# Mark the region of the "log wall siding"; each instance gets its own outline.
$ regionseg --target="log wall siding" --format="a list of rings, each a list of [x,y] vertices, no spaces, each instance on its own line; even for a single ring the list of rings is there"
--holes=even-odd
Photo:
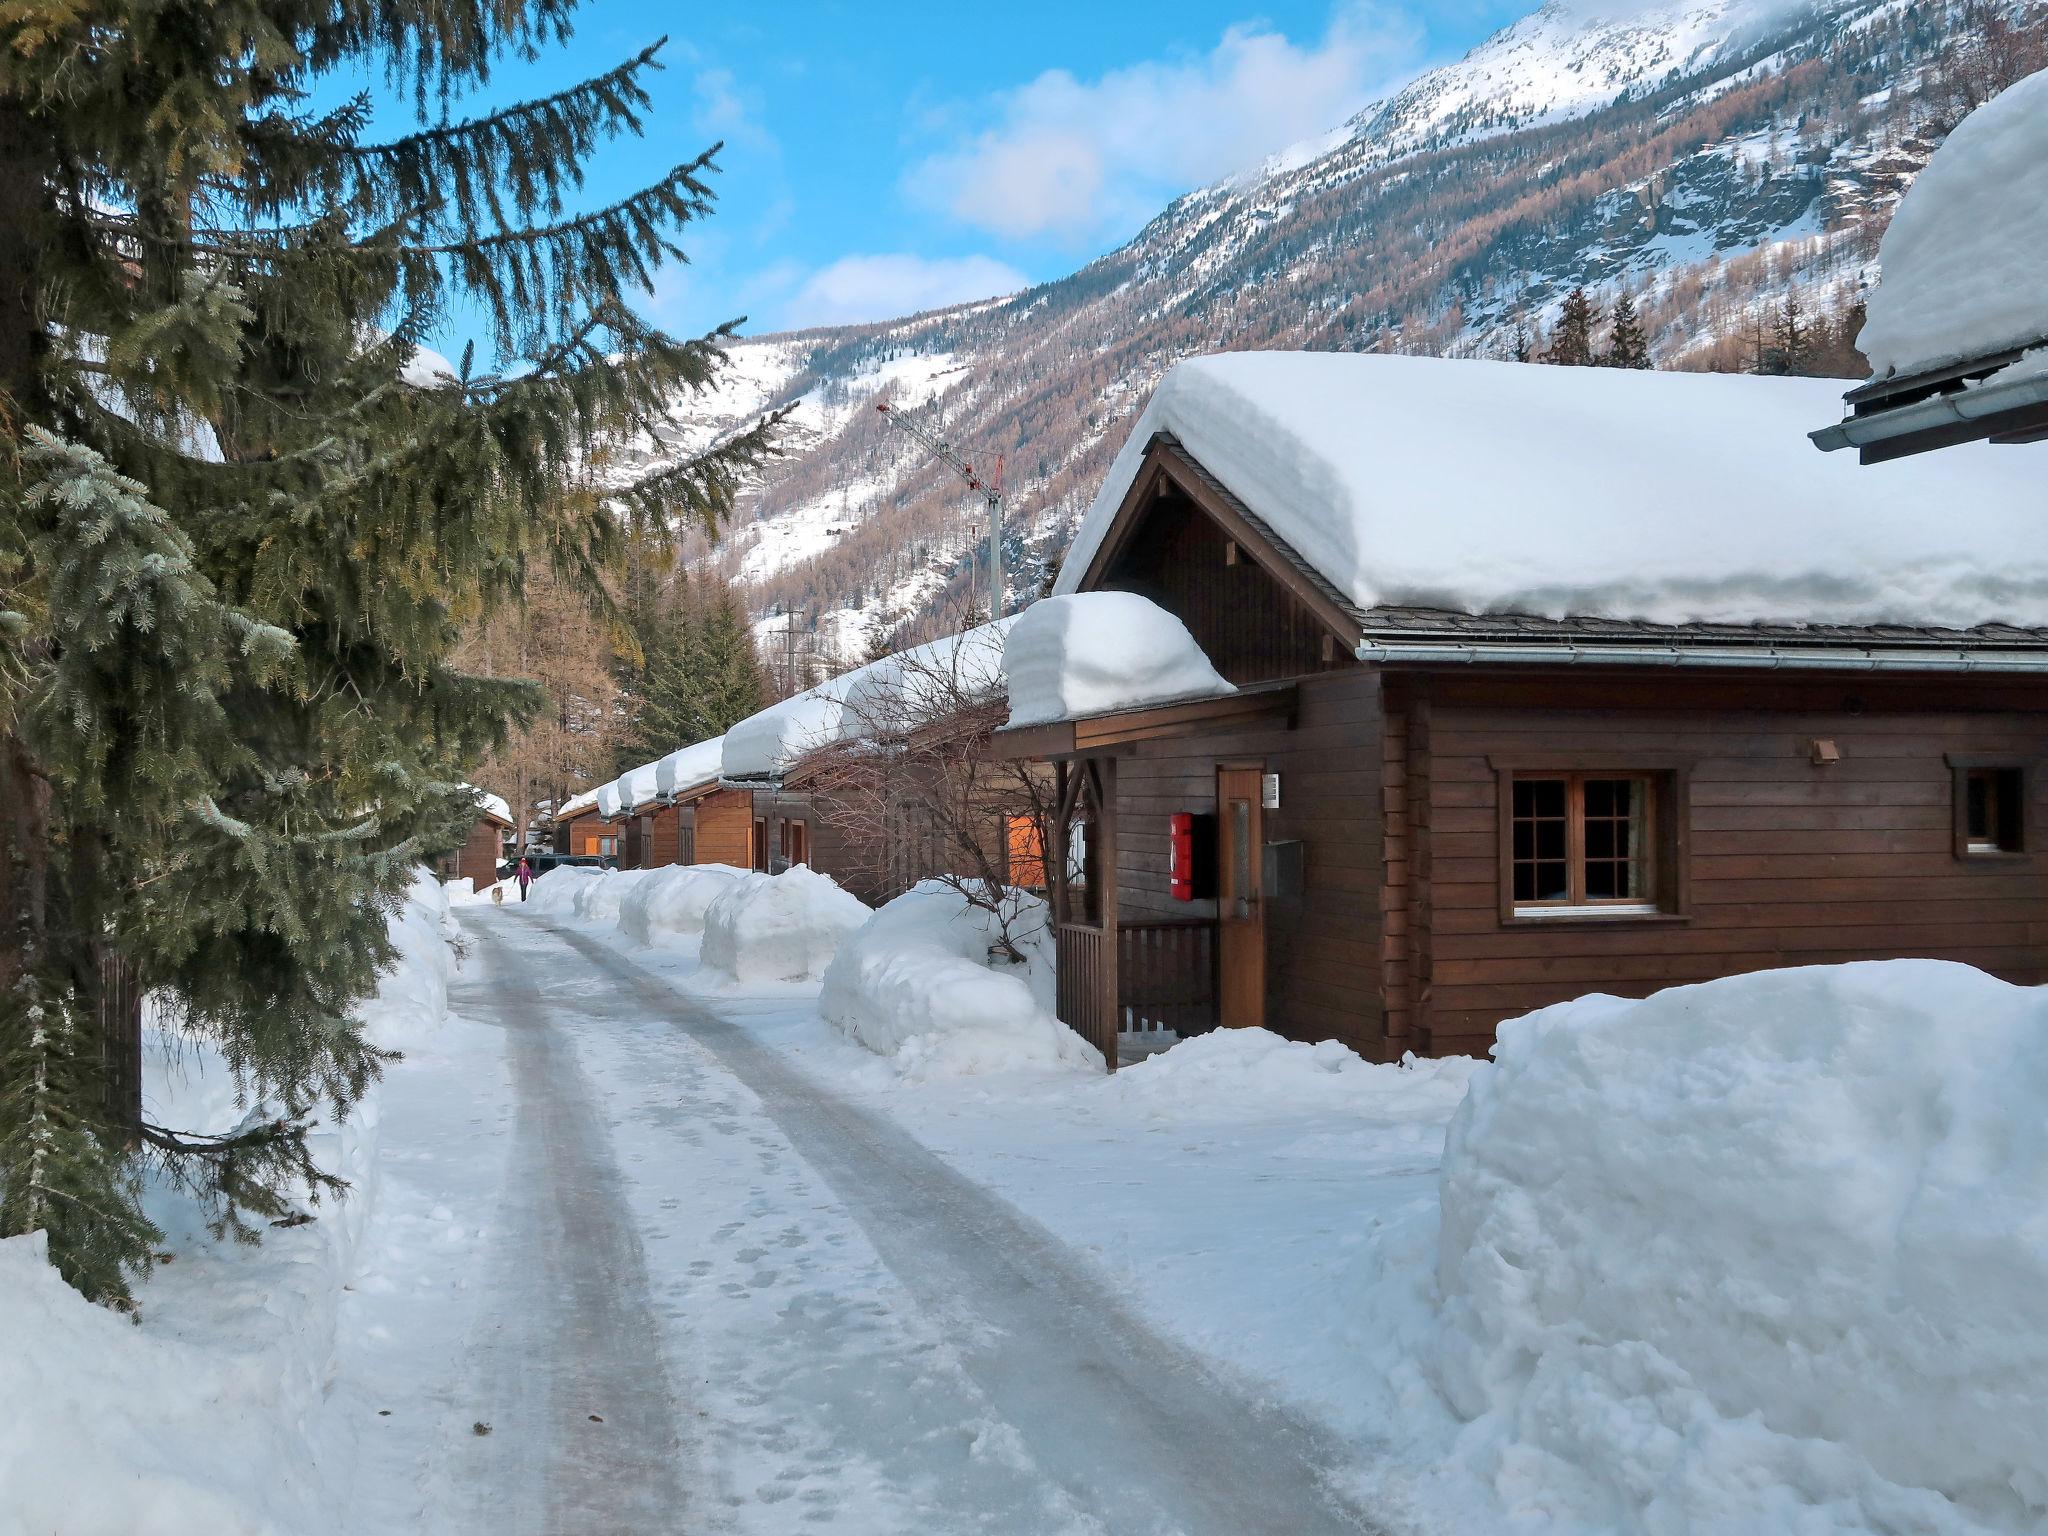
[[[702,864],[724,864],[743,869],[749,867],[749,847],[752,795],[744,789],[715,791],[694,802],[695,862]]]
[[[1143,743],[1117,765],[1118,896],[1121,915],[1128,921],[1216,916],[1214,901],[1174,902],[1168,891],[1168,817],[1178,811],[1214,812],[1218,766],[1258,766],[1281,777],[1281,807],[1264,812],[1265,839],[1305,843],[1305,891],[1300,901],[1267,903],[1267,1023],[1275,1032],[1306,1040],[1337,1038],[1375,1060],[1387,1055],[1380,952],[1383,875],[1380,805],[1383,773],[1379,682],[1376,674],[1355,665],[1346,671],[1303,680],[1295,729],[1272,725],[1194,738]]]
[[[1640,996],[1665,986],[1791,964],[1916,956],[1964,961],[2021,984],[2048,981],[2048,715],[1967,679],[1884,693],[1864,683],[1850,699],[1840,684],[1689,687],[1667,678],[1656,684],[1528,685],[1515,703],[1494,689],[1439,690],[1431,711],[1429,750],[1434,976],[1422,1014],[1434,1054],[1484,1053],[1500,1020],[1593,990]],[[1591,750],[1613,767],[1635,754],[1648,766],[1676,760],[1687,765],[1688,888],[1684,920],[1664,923],[1504,923],[1499,908],[1499,765]],[[1958,859],[1953,845],[1953,774],[1944,754],[1985,757],[2028,766],[2029,852],[2014,858]],[[1834,741],[1841,760],[1823,768],[1811,762],[1815,739]]]
[[[1144,595],[1181,619],[1219,672],[1235,684],[1268,681],[1328,670],[1350,670],[1355,667],[1348,645],[1336,643],[1326,626],[1297,598],[1256,563],[1248,550],[1232,565],[1227,558],[1228,540],[1223,530],[1169,482],[1164,493],[1152,501],[1113,566],[1105,574],[1103,585]]]
[[[682,812],[679,807],[670,806],[657,809],[649,817],[648,840],[646,862],[647,867],[664,867],[677,864],[681,857]]]
[[[472,879],[479,890],[498,880],[497,868],[502,856],[504,829],[496,822],[485,819],[476,822],[462,848],[438,861],[439,875],[444,880],[466,878]]]

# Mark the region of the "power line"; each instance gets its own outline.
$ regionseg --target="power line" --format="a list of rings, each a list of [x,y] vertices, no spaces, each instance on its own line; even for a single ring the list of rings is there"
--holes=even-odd
[[[992,481],[984,476],[934,428],[910,412],[880,401],[875,407],[885,420],[925,447],[931,455],[950,468],[985,502],[989,513],[989,584],[991,620],[1001,617],[1005,608],[1002,553],[1003,455],[997,454]]]

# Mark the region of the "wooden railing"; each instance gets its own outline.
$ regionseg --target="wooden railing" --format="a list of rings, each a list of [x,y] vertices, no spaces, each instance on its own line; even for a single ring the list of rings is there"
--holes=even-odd
[[[1113,1072],[1117,1064],[1118,1016],[1108,1001],[1115,993],[1117,949],[1111,932],[1099,928],[1070,922],[1057,925],[1057,1016],[1103,1054],[1107,1068]]]
[[[1118,930],[1117,977],[1118,1025],[1125,1032],[1171,1031],[1182,1036],[1203,1032],[1216,1026],[1216,935],[1214,919],[1196,918],[1124,922]]]

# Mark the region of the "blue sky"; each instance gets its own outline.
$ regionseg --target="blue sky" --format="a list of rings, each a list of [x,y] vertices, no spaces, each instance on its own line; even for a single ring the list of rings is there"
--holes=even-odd
[[[1533,0],[1456,0],[1419,8],[1368,0],[1038,0],[1032,4],[850,3],[822,0],[710,7],[637,0],[590,0],[571,46],[533,64],[501,70],[477,106],[542,92],[605,69],[666,32],[670,37],[647,138],[614,144],[594,163],[589,196],[606,201],[723,138],[718,212],[684,237],[691,264],[663,273],[646,307],[673,330],[693,332],[744,314],[749,332],[885,317],[1059,276],[1128,237],[1171,198],[1338,123],[1374,96],[1533,8]]]

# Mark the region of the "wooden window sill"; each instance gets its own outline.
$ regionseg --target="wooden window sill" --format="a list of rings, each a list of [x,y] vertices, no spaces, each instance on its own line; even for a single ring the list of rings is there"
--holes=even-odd
[[[1503,927],[1582,927],[1599,928],[1640,926],[1651,927],[1688,923],[1690,914],[1663,910],[1602,912],[1585,908],[1565,908],[1546,911],[1539,909],[1518,910],[1502,914],[1501,922]]]

